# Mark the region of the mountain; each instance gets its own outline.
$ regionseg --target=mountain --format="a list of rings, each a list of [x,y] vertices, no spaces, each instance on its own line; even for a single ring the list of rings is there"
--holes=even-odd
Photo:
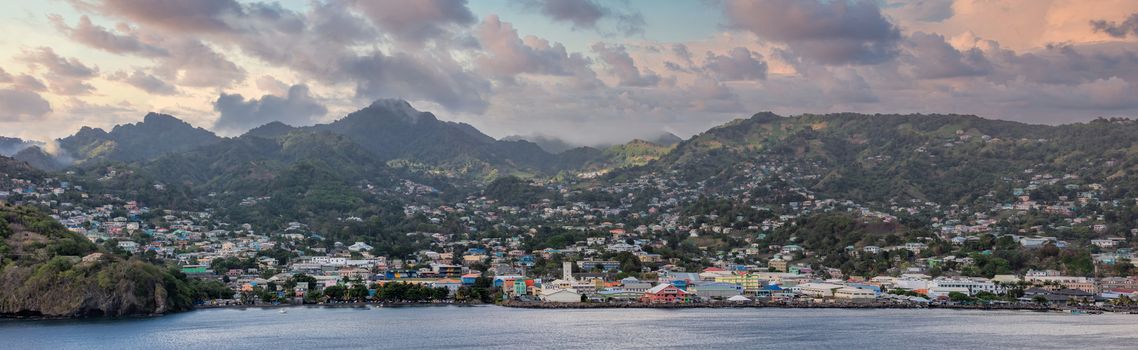
[[[385,163],[344,136],[330,133],[295,131],[273,139],[251,136],[224,139],[219,142],[188,151],[167,154],[156,159],[122,166],[123,172],[115,179],[107,180],[109,187],[122,189],[149,188],[156,184],[167,185],[165,191],[145,191],[150,192],[175,192],[182,188],[188,197],[183,200],[191,200],[192,195],[213,192],[223,194],[230,193],[239,200],[247,196],[261,196],[278,191],[285,182],[302,180],[304,186],[318,186],[325,181],[335,182],[337,186],[351,187],[362,181],[385,184],[393,183],[393,175]],[[309,179],[291,178],[303,171]]]
[[[41,317],[127,316],[160,314],[190,309],[196,292],[194,285],[181,275],[139,259],[124,259],[101,249],[85,238],[69,231],[49,216],[31,207],[13,207],[0,204],[0,250],[4,257],[0,272],[0,316]]]
[[[541,135],[532,135],[528,136],[514,135],[503,137],[501,140],[506,141],[528,141],[536,144],[547,152],[554,154],[560,154],[566,151],[583,147],[587,147],[595,149],[607,149],[616,146],[622,146],[605,143],[588,146],[582,146],[574,144],[556,137]],[[656,136],[639,139],[635,139],[632,141],[643,141],[662,146],[670,146],[683,141],[683,139],[669,132],[665,132]]]
[[[650,138],[645,141],[647,141],[654,144],[664,146],[670,146],[678,143],[683,141],[683,139],[676,135],[669,132],[665,132],[659,135],[654,138]]]
[[[170,115],[149,113],[142,122],[130,124],[117,125],[109,132],[96,128],[84,127],[74,135],[58,140],[62,149],[79,163],[102,160],[130,162],[154,159],[161,155],[183,151],[218,142],[222,139],[209,131],[191,125]]]
[[[343,226],[339,219],[353,215],[365,217],[377,215],[403,217],[401,201],[412,196],[436,196],[459,192],[444,179],[390,168],[385,162],[344,135],[308,130],[297,130],[273,139],[247,135],[229,139],[188,151],[168,154],[151,161],[112,165],[115,176],[107,176],[104,168],[80,170],[89,190],[114,194],[129,200],[136,200],[155,206],[180,209],[214,209],[222,217],[232,222],[250,223],[259,227],[279,227],[291,221],[305,222],[333,237]],[[438,191],[432,194],[408,194],[393,190],[406,180],[430,186]],[[385,229],[400,229],[393,220],[385,221]]]
[[[674,146],[665,146],[642,140],[636,139],[624,144],[611,146],[603,149],[598,149],[590,147],[580,147],[558,154],[564,170],[601,171],[642,166],[660,158],[672,150]]]
[[[49,171],[56,171],[65,168],[70,162],[64,156],[63,158],[54,156],[48,153],[38,146],[32,146],[23,149],[12,156],[15,159],[26,163],[38,169]]]
[[[601,153],[607,163],[617,167],[641,166],[658,159],[665,155],[672,150],[671,145],[663,145],[656,143],[637,139],[625,144],[613,146],[606,149]]]
[[[513,135],[502,138],[503,141],[528,141],[536,144],[545,151],[554,154],[558,154],[574,148],[580,147],[558,138],[540,135],[523,136],[517,135]]]
[[[471,179],[484,183],[499,176],[514,175],[525,177],[544,176],[587,168],[640,165],[659,156],[660,150],[645,151],[644,145],[618,145],[607,153],[579,150],[566,155],[574,146],[560,139],[538,136],[525,138],[514,136],[496,140],[468,124],[438,120],[432,113],[417,110],[404,100],[386,99],[376,101],[367,107],[333,122],[309,127],[293,127],[280,122],[272,122],[248,131],[244,136],[266,139],[280,138],[295,132],[320,132],[342,135],[381,161],[397,167],[409,169],[424,174],[439,174],[454,178]],[[150,113],[139,123],[118,125],[109,132],[97,128],[83,127],[74,135],[58,140],[62,152],[50,154],[41,149],[26,148],[18,158],[46,170],[57,170],[69,165],[97,167],[115,163],[144,162],[221,143],[225,140],[208,131],[191,125],[169,115]],[[665,132],[648,143],[666,147],[676,142],[679,137]]]
[[[32,166],[26,162],[3,156],[0,156],[0,183],[1,183],[8,178],[31,180],[36,180],[43,177],[44,172]]]
[[[9,157],[28,147],[43,145],[40,142],[0,136],[0,156],[7,156]]]
[[[535,174],[553,170],[556,165],[555,157],[544,151],[536,144],[525,141],[499,141],[482,133],[468,124],[440,121],[433,114],[416,110],[403,100],[380,100],[367,107],[329,124],[317,125],[308,129],[345,135],[383,160],[413,167],[424,167],[433,172],[441,172],[456,176],[479,178],[492,178],[500,174]]]
[[[278,121],[274,121],[248,131],[242,136],[252,136],[266,138],[275,138],[283,136],[298,129]]]
[[[1138,137],[1138,124],[1130,120],[1102,119],[1087,123],[1054,126],[1034,125],[959,115],[868,115],[851,113],[782,117],[769,112],[721,125],[676,145],[675,150],[643,168],[628,172],[676,170],[689,180],[700,181],[723,189],[754,181],[756,174],[764,174],[795,182],[825,198],[838,198],[880,203],[909,199],[942,203],[957,203],[979,199],[992,193],[1010,193],[1009,179],[1029,179],[1035,174],[1054,176],[1077,176],[1089,182],[1111,183],[1120,192],[1138,194]]]

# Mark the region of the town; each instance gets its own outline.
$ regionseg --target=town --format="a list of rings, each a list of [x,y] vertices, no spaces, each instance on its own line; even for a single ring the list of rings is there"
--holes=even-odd
[[[187,276],[222,283],[227,291],[199,301],[200,306],[310,304],[357,302],[451,302],[640,305],[728,303],[870,305],[1015,305],[1129,308],[1138,298],[1138,277],[1131,276],[1133,230],[1111,222],[1135,207],[1134,199],[1106,199],[1106,188],[1071,175],[1025,172],[1023,179],[1009,179],[1009,193],[991,193],[985,205],[967,207],[926,202],[895,203],[887,208],[871,208],[848,200],[820,199],[796,182],[811,180],[810,169],[762,159],[741,165],[746,181],[725,191],[708,191],[704,184],[651,174],[607,185],[593,185],[585,172],[576,181],[523,184],[557,195],[519,204],[473,195],[449,204],[431,200],[404,205],[402,215],[423,229],[403,233],[416,249],[398,255],[365,241],[333,242],[301,221],[270,229],[217,219],[216,211],[179,211],[147,207],[145,203],[87,191],[62,177],[35,181],[9,177],[0,184],[0,202],[43,207],[70,230],[123,256],[136,256],[175,267]],[[842,240],[805,237],[810,224],[839,220],[843,231],[870,230],[863,238],[835,247]],[[436,189],[408,180],[385,193],[430,194]],[[258,206],[274,198],[243,198],[240,206]],[[366,218],[348,217],[336,219],[346,225],[361,224]],[[1070,242],[1059,237],[1104,237]],[[597,206],[597,197],[611,198],[608,206]],[[158,183],[147,191],[165,191]],[[359,191],[379,193],[369,185]]]

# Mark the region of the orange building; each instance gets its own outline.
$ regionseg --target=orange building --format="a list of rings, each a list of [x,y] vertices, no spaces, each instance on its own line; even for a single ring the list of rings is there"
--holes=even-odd
[[[646,291],[640,300],[645,303],[689,303],[694,299],[692,294],[671,284],[666,283],[662,283]]]

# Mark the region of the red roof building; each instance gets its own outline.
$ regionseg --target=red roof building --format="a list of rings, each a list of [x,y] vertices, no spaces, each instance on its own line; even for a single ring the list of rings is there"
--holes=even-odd
[[[689,303],[694,299],[692,294],[671,284],[666,283],[662,283],[646,291],[640,300],[645,303]]]

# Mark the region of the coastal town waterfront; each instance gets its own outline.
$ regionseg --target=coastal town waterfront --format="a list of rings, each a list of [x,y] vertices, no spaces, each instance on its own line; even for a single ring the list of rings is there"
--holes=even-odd
[[[153,318],[21,321],[0,321],[0,337],[24,339],[21,349],[111,348],[120,349],[214,349],[263,348],[286,349],[329,348],[479,348],[526,349],[556,346],[567,349],[689,347],[706,349],[773,348],[785,349],[842,348],[900,348],[920,344],[923,349],[1004,348],[1064,349],[1069,348],[1123,349],[1138,341],[1138,328],[1131,315],[1111,314],[1093,316],[1015,311],[802,309],[708,309],[548,310],[508,308],[495,306],[331,307],[290,307],[284,315],[274,308],[210,309]]]

